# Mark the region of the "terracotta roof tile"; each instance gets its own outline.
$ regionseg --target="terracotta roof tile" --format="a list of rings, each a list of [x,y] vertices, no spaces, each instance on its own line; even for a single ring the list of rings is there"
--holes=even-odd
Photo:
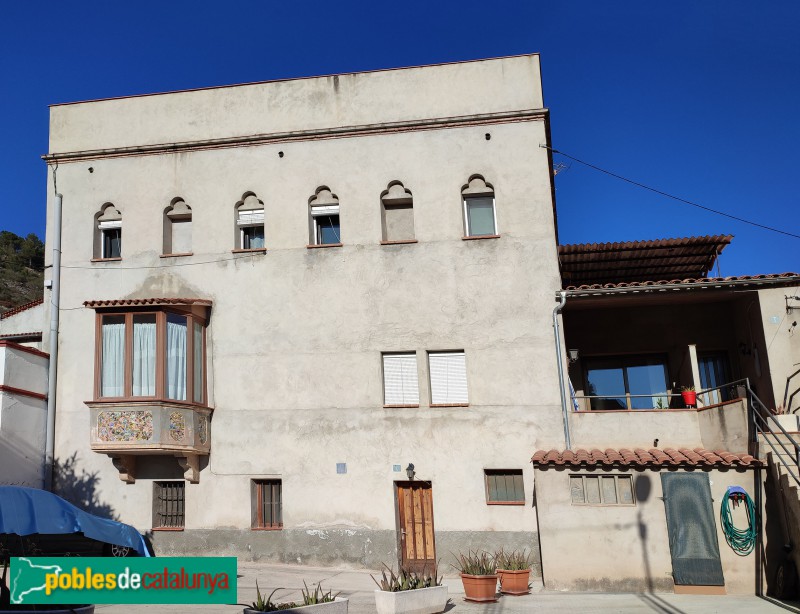
[[[4,319],[42,304],[44,302],[43,299],[38,299],[28,303],[15,307],[4,312],[0,315],[0,319]]]
[[[688,288],[697,287],[709,287],[718,286],[727,282],[738,282],[742,283],[751,282],[757,283],[762,282],[800,282],[800,273],[788,272],[787,273],[751,275],[724,277],[702,277],[696,278],[692,277],[680,279],[667,279],[655,281],[645,281],[596,284],[568,285],[565,289],[571,291],[578,291],[633,288],[644,288],[671,285],[683,286]]]
[[[212,301],[206,299],[192,298],[131,298],[127,299],[100,300],[86,301],[82,304],[86,307],[93,309],[111,307],[120,307],[158,305],[199,305],[212,306]]]
[[[41,339],[42,337],[42,331],[31,331],[33,332],[12,333],[0,334],[0,339],[10,339],[10,340],[22,338]]]
[[[740,454],[722,450],[711,451],[701,448],[690,449],[686,448],[675,449],[671,448],[660,449],[652,448],[648,450],[637,448],[632,451],[626,448],[614,449],[607,449],[603,452],[597,449],[588,450],[579,448],[574,450],[559,451],[554,449],[547,451],[537,449],[531,460],[535,466],[566,465],[574,467],[602,465],[607,466],[672,466],[705,467],[722,465],[739,467],[760,466],[761,462],[748,454]]]

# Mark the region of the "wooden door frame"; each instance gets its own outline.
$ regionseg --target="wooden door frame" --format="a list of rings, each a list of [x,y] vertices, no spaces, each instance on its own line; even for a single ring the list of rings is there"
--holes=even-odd
[[[396,543],[398,567],[403,566],[403,557],[404,553],[402,535],[403,527],[401,521],[400,499],[399,492],[402,487],[420,486],[421,488],[430,490],[431,502],[431,515],[430,519],[431,529],[431,534],[433,537],[433,552],[434,556],[433,560],[434,568],[425,573],[436,575],[436,553],[435,530],[433,503],[433,487],[432,482],[419,480],[396,480],[393,482],[394,496],[394,502],[396,526]]]

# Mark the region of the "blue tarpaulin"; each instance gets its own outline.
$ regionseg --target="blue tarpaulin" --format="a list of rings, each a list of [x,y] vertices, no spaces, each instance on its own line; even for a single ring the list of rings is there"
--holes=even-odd
[[[142,556],[149,556],[143,537],[134,527],[115,521],[101,518],[83,511],[56,495],[47,491],[24,487],[8,486],[0,486],[0,534],[14,534],[22,536],[37,534],[64,534],[83,533],[86,537],[103,542],[131,548]]]

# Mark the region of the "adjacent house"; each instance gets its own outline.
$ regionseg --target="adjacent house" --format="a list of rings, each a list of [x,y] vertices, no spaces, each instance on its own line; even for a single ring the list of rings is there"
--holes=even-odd
[[[0,315],[0,484],[42,487],[44,466],[45,432],[48,355],[41,351],[42,328],[44,311],[42,299],[13,308]]]

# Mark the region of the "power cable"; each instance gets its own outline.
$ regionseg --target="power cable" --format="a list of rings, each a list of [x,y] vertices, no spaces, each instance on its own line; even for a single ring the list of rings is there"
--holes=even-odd
[[[548,146],[539,144],[541,148],[545,148],[555,153],[563,156],[588,167],[623,181],[666,197],[703,210],[713,213],[747,224],[795,238],[800,239],[800,235],[762,224],[702,205],[698,203],[679,197],[630,179],[608,170],[582,160],[561,151]]]

